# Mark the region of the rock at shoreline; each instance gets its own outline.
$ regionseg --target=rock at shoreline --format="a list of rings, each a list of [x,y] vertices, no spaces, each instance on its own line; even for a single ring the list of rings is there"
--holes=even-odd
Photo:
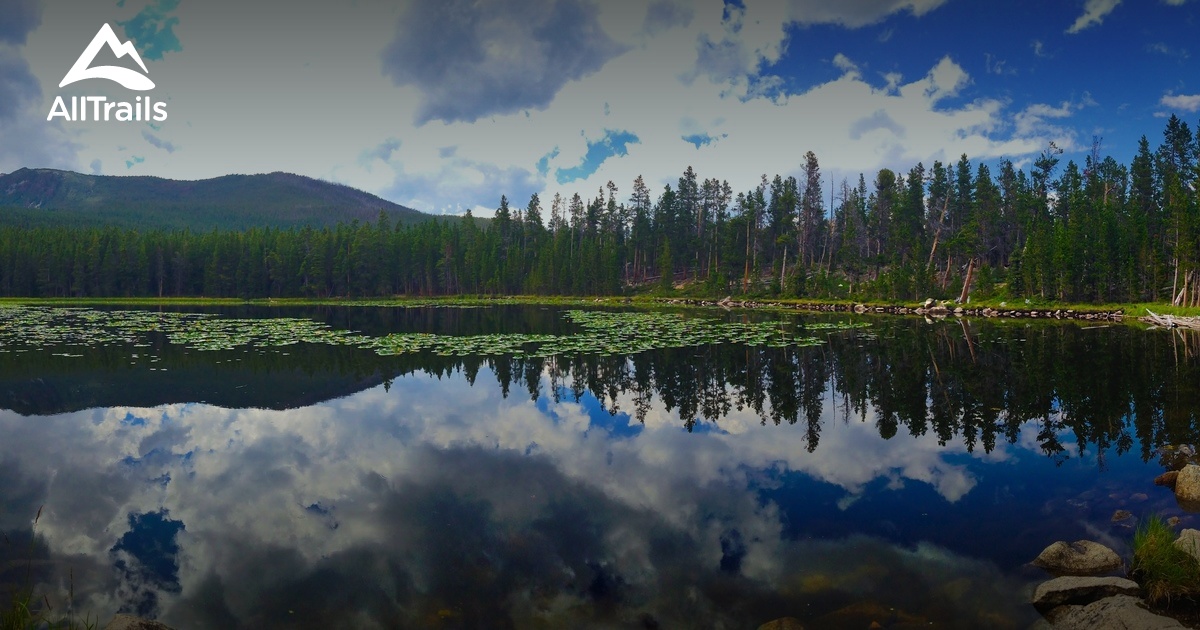
[[[1086,605],[1101,599],[1118,595],[1128,595],[1137,596],[1140,590],[1139,585],[1131,580],[1114,577],[1094,577],[1065,576],[1052,579],[1039,585],[1034,592],[1032,603],[1039,611],[1047,611],[1060,606],[1069,605]]]
[[[1181,469],[1176,479],[1175,493],[1178,504],[1187,511],[1200,511],[1200,466],[1193,464],[1188,464]]]
[[[1031,564],[1059,576],[1090,576],[1114,571],[1122,566],[1121,558],[1111,549],[1101,544],[1085,540],[1069,544],[1063,541],[1058,541],[1045,548]]]
[[[1174,546],[1185,552],[1200,561],[1200,530],[1192,529],[1185,529],[1180,532],[1179,537],[1174,541]]]
[[[1177,620],[1155,614],[1147,610],[1140,599],[1126,595],[1117,595],[1099,600],[1086,605],[1068,605],[1052,610],[1047,616],[1053,628],[1067,630],[1093,630],[1097,629],[1122,630],[1167,630],[1185,627]]]
[[[1167,487],[1173,490],[1175,488],[1179,471],[1168,471],[1160,475],[1154,479],[1154,485]]]

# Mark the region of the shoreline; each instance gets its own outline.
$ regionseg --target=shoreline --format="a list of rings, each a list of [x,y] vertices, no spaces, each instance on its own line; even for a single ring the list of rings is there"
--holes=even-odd
[[[10,297],[0,298],[0,306],[47,306],[70,307],[97,306],[164,307],[214,306],[219,307],[423,307],[472,307],[505,305],[679,307],[780,310],[830,313],[920,316],[935,319],[954,317],[982,317],[992,319],[1033,319],[1071,321],[1099,321],[1113,323],[1154,322],[1146,318],[1152,313],[1181,317],[1200,315],[1200,309],[1175,307],[1169,304],[1146,303],[1097,305],[1064,303],[1010,305],[1005,302],[986,301],[972,306],[927,300],[922,303],[835,300],[810,300],[787,298],[725,298],[660,295],[618,296],[543,296],[521,295],[502,296],[464,295],[460,296],[395,296],[372,298],[208,298],[204,297],[134,298],[30,298]]]

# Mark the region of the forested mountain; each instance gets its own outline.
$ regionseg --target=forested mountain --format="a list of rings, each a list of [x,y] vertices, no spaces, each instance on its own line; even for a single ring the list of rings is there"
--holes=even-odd
[[[410,223],[430,219],[428,215],[350,187],[287,173],[224,176],[206,180],[182,181],[143,176],[96,176],[50,169],[22,169],[0,177],[0,224],[28,226],[107,226],[198,230],[272,227],[330,226],[355,220],[373,220],[382,209],[396,223]]]
[[[334,227],[270,228],[201,232],[155,229],[0,229],[0,294],[28,296],[359,296],[468,293],[612,294],[638,286],[691,282],[714,294],[741,293],[838,298],[915,299],[1002,295],[1076,301],[1165,301],[1200,305],[1200,141],[1185,122],[1172,116],[1156,149],[1144,136],[1128,167],[1101,153],[1099,139],[1084,164],[1060,163],[1061,152],[1052,144],[1024,171],[1005,159],[992,168],[963,156],[954,164],[915,165],[905,174],[882,169],[870,179],[826,183],[814,153],[803,155],[801,177],[764,176],[756,187],[735,193],[726,181],[702,178],[689,166],[675,184],[653,193],[639,176],[625,195],[611,181],[591,198],[557,196],[546,205],[535,194],[524,207],[512,207],[503,195],[493,221],[483,228],[471,216],[404,225],[381,213],[374,222],[341,223]]]

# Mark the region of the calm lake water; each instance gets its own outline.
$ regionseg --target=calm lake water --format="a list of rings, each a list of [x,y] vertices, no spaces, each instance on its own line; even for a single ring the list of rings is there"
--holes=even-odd
[[[1029,321],[1005,322],[680,311],[680,317],[731,320],[778,318],[789,330],[824,322],[869,322],[870,328],[813,331],[821,345],[784,348],[718,344],[604,356],[382,356],[368,348],[318,343],[198,349],[153,329],[82,340],[46,324],[75,314],[43,313],[37,340],[28,321],[9,317],[0,331],[0,586],[24,583],[28,570],[59,611],[73,582],[75,610],[108,616],[122,609],[157,618],[176,628],[744,628],[789,615],[817,629],[911,622],[945,628],[1025,628],[1037,618],[1027,596],[1045,575],[1024,565],[1053,540],[1095,539],[1126,553],[1138,517],[1182,515],[1185,526],[1200,526],[1151,480],[1162,471],[1157,445],[1200,442],[1200,339],[1142,327]],[[563,308],[356,308],[207,310],[217,319],[297,317],[370,336],[413,331],[446,335],[574,333]],[[43,505],[32,553],[29,525]],[[1114,524],[1119,508],[1135,516]]]

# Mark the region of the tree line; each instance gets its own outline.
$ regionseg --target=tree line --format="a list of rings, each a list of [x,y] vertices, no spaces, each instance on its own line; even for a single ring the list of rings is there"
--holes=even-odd
[[[690,167],[655,195],[640,176],[625,197],[611,181],[591,197],[557,195],[546,203],[535,193],[525,206],[514,206],[502,195],[494,218],[484,228],[470,216],[395,226],[383,212],[375,222],[356,222],[324,228],[259,228],[210,231],[67,227],[0,227],[0,294],[8,296],[99,297],[136,296],[303,297],[469,294],[617,294],[640,287],[688,285],[701,292],[827,298],[920,299],[999,295],[1072,301],[1164,301],[1200,306],[1200,139],[1182,119],[1171,116],[1155,149],[1144,135],[1128,166],[1101,154],[1098,137],[1083,164],[1060,164],[1062,151],[1051,143],[1025,170],[1003,159],[994,174],[986,162],[974,164],[964,154],[955,164],[916,165],[905,174],[882,168],[869,183],[864,175],[826,187],[815,153],[804,154],[799,177],[763,176],[757,186],[735,194],[727,180],[703,179]]]

